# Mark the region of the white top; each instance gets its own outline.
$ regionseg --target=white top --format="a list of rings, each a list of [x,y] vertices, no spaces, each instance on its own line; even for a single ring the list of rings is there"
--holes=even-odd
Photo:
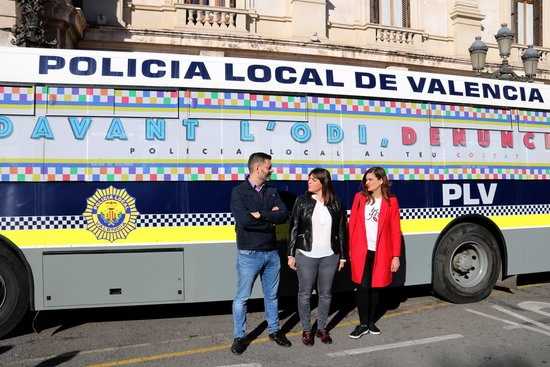
[[[364,216],[365,218],[366,238],[367,237],[368,250],[376,251],[377,245],[378,225],[378,221],[380,213],[381,204],[382,198],[378,198],[371,204],[367,203],[365,206]]]
[[[316,202],[312,216],[312,249],[308,252],[299,249],[303,255],[313,258],[319,258],[329,256],[334,254],[331,245],[331,238],[332,218],[329,211],[325,205],[312,196],[316,201]]]

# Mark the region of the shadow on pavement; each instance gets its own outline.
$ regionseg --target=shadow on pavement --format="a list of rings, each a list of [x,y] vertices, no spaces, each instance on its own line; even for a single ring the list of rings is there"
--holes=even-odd
[[[53,334],[91,322],[99,322],[175,318],[220,315],[231,317],[232,304],[231,300],[221,302],[214,302],[145,306],[118,307],[65,310],[59,310],[36,313],[28,313],[24,320],[16,329],[6,336],[2,340],[33,333],[35,328],[37,332],[47,329],[57,328]],[[388,288],[382,292],[379,317],[383,316],[386,312],[397,309],[404,302],[410,299],[432,295],[431,288],[428,284],[427,286],[419,286]],[[334,294],[330,320],[327,326],[329,330],[333,328],[345,318],[355,308],[354,292],[344,292]],[[280,310],[281,330],[286,333],[294,328],[300,322],[296,310],[296,297],[282,297],[280,301]],[[550,283],[550,272],[538,273],[518,276],[518,285],[542,283]],[[263,299],[249,300],[248,307],[249,312],[263,312]],[[259,336],[267,327],[261,324],[254,329]],[[0,354],[7,352],[6,347],[0,347]],[[314,302],[312,308],[316,307]],[[36,315],[33,326],[33,319]]]
[[[58,366],[73,359],[77,354],[78,356],[79,351],[70,351],[72,352],[67,352],[46,360],[41,362],[34,367],[51,367]]]
[[[0,346],[0,355],[7,352],[8,351],[14,348],[13,347],[12,345],[3,345],[5,346]]]
[[[539,272],[541,273],[525,274],[518,275],[517,284],[518,286],[531,284],[546,283],[550,283],[550,272]]]

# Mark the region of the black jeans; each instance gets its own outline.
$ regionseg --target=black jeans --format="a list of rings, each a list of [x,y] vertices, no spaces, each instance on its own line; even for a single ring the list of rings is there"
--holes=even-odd
[[[339,259],[339,255],[335,254],[320,258],[311,258],[304,255],[299,251],[296,252],[296,262],[299,285],[298,298],[298,310],[303,329],[305,331],[311,331],[311,309],[310,302],[312,291],[317,280],[317,292],[319,297],[318,310],[318,329],[325,329],[326,327],[332,296],[332,284],[338,265]]]
[[[378,307],[380,290],[372,287],[372,275],[375,252],[368,250],[366,258],[366,263],[363,275],[362,284],[357,287],[356,300],[360,323],[364,325],[372,326],[375,322],[377,307]]]

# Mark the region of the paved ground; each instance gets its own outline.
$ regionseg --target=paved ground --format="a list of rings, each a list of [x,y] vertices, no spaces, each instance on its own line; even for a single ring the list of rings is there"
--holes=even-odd
[[[281,324],[294,345],[290,349],[278,347],[267,339],[260,302],[253,302],[249,322],[254,341],[241,357],[230,354],[231,332],[230,303],[164,306],[110,309],[58,311],[38,314],[34,322],[35,333],[31,327],[31,320],[13,334],[0,341],[0,365],[5,366],[218,366],[258,367],[263,366],[443,366],[447,367],[470,366],[528,367],[550,365],[550,272],[523,279],[524,284],[513,293],[496,289],[487,300],[475,304],[455,305],[443,302],[431,296],[426,288],[410,288],[397,290],[386,295],[386,311],[377,325],[382,329],[382,336],[367,335],[358,340],[348,339],[348,333],[358,321],[351,295],[337,295],[331,323],[334,345],[324,345],[317,341],[314,347],[306,347],[301,344],[300,337],[301,332],[293,300],[282,301]]]

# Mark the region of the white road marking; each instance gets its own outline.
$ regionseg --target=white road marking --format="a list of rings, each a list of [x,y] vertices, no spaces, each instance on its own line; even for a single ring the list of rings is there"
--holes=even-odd
[[[327,356],[332,357],[337,357],[353,355],[369,353],[377,351],[406,347],[439,342],[449,340],[463,338],[464,336],[460,334],[450,334],[448,335],[426,338],[393,343],[353,349],[341,351],[340,352],[328,353]]]
[[[550,312],[545,312],[540,310],[550,308],[550,303],[542,302],[529,301],[525,301],[518,304],[519,307],[526,310],[537,313],[544,316],[549,317],[550,317]]]
[[[515,317],[519,319],[534,325],[542,329],[550,331],[550,326],[544,324],[540,322],[536,321],[524,316],[511,311],[501,306],[495,305],[491,306],[497,310],[507,314]]]
[[[231,365],[217,366],[220,367],[261,367],[263,366],[259,363],[251,363],[247,364],[235,364]]]
[[[518,328],[526,329],[532,331],[543,334],[544,335],[550,336],[550,332],[545,331],[537,328],[526,325],[522,325],[516,322],[511,321],[504,319],[478,311],[470,309],[464,309],[467,311],[487,318],[505,323],[511,326],[511,327]]]

